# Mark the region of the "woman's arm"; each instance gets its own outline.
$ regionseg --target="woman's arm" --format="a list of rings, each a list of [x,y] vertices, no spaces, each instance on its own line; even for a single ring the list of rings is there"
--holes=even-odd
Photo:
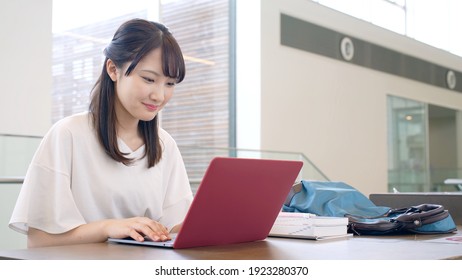
[[[143,236],[147,236],[154,241],[165,241],[170,239],[169,232],[163,225],[146,217],[134,217],[136,218],[122,219],[117,220],[113,219],[105,220],[84,224],[64,233],[58,234],[51,234],[41,230],[33,228],[29,228],[28,235],[28,248],[36,247],[53,246],[77,244],[103,242],[110,238],[121,238],[130,237],[136,240],[141,241],[145,240]]]

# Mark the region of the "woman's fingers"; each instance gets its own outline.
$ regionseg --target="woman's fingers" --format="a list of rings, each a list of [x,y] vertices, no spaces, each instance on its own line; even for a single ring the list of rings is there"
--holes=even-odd
[[[131,228],[128,235],[133,239],[137,241],[141,241],[140,242],[144,241],[144,237],[139,233],[138,232],[138,231],[132,228]]]
[[[109,220],[106,224],[104,229],[108,237],[119,238],[130,237],[138,241],[144,241],[145,236],[154,241],[166,241],[171,239],[167,228],[160,223],[146,217],[135,217],[133,218],[117,220]]]
[[[142,241],[144,240],[143,236],[147,236],[149,238],[154,241],[166,241],[171,239],[168,232],[167,228],[161,224],[148,218],[142,217],[134,220],[130,227],[130,236],[136,240]]]

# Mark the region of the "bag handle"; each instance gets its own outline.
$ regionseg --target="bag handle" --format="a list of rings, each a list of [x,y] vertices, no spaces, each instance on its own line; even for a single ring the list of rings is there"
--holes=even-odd
[[[303,187],[302,183],[300,182],[296,184],[295,184],[291,187],[290,191],[284,203],[285,206],[290,207],[291,202],[293,198],[296,194],[301,192]]]
[[[415,228],[441,220],[449,216],[448,210],[447,212],[442,205],[430,204],[420,204],[422,205],[413,206],[407,209],[404,213],[400,214],[395,218],[390,219],[403,223],[405,228],[407,229],[411,228]],[[402,210],[401,208],[397,211]]]

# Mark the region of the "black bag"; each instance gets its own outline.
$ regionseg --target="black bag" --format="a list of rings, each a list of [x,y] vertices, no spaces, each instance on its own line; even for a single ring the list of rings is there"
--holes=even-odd
[[[320,216],[349,217],[348,232],[358,235],[377,235],[392,234],[415,233],[429,234],[440,233],[449,233],[457,230],[455,223],[447,210],[441,205],[429,204],[425,204],[398,209],[393,209],[389,207],[376,205],[364,195],[351,186],[341,182],[307,181],[303,179],[300,183],[293,186],[283,206],[283,211],[288,212],[298,212],[311,213]]]
[[[421,204],[421,205],[397,209],[390,209],[390,211],[383,216],[373,217],[363,217],[355,215],[345,215],[349,220],[349,232],[359,235],[363,234],[368,235],[398,234],[401,233],[424,233],[428,234],[439,233],[448,233],[456,231],[456,227],[449,213],[442,205],[430,204]]]

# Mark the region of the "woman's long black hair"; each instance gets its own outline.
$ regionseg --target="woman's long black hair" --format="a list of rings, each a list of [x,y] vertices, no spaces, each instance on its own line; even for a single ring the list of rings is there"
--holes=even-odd
[[[129,165],[133,160],[120,151],[118,146],[116,126],[117,120],[115,109],[115,101],[116,97],[114,83],[109,76],[106,69],[106,64],[109,58],[113,61],[117,68],[121,69],[127,63],[131,63],[124,74],[128,76],[142,59],[151,51],[158,48],[162,48],[162,69],[165,76],[175,79],[177,83],[181,82],[185,76],[185,66],[183,56],[180,48],[176,40],[166,27],[162,24],[141,19],[133,19],[122,24],[116,32],[110,44],[104,51],[105,56],[106,56],[101,74],[93,88],[89,110],[100,142],[108,155],[117,161]],[[148,160],[148,167],[152,167],[159,162],[162,156],[162,149],[158,133],[158,115],[152,121],[144,121],[140,120],[138,126],[139,131],[144,139],[145,147],[145,155]]]

